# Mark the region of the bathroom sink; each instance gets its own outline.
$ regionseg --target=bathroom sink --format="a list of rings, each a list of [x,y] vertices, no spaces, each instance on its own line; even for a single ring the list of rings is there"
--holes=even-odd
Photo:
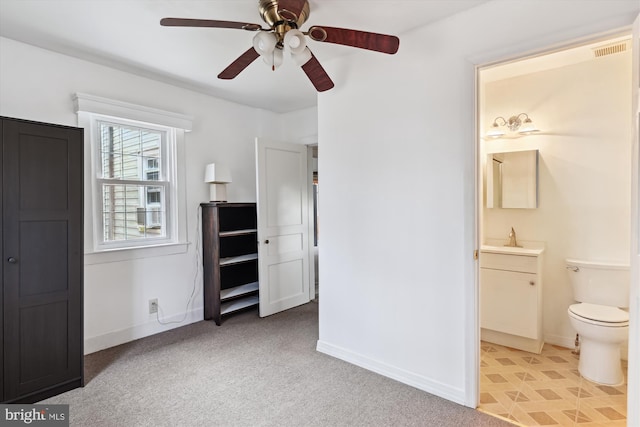
[[[540,247],[523,245],[525,247],[511,247],[507,246],[491,245],[487,244],[481,246],[481,252],[498,253],[504,254],[523,255],[540,255],[544,251],[544,247]]]

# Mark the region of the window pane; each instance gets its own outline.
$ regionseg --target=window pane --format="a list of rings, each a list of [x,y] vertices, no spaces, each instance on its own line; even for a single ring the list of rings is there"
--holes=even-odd
[[[136,130],[119,127],[118,130],[118,137],[122,142],[122,150],[123,154],[137,155],[140,154],[141,148],[141,132],[136,129]]]
[[[122,179],[122,166],[123,162],[121,154],[111,153],[103,153],[102,160],[102,176],[105,178],[109,178]]]
[[[100,122],[100,138],[102,177],[107,178],[133,180],[150,180],[146,171],[157,172],[155,180],[159,179],[161,168],[161,153],[162,133],[157,131],[141,129]]]
[[[146,131],[142,131],[140,135],[141,137],[142,150],[142,154],[148,157],[155,158],[159,159],[161,157],[160,153],[160,134],[155,132]]]
[[[103,208],[104,242],[141,239],[159,237],[165,237],[166,230],[165,221],[164,187],[158,186],[131,185],[104,184],[102,202]]]
[[[135,180],[140,180],[140,160],[139,156],[135,155],[126,154],[122,156],[122,175],[120,179]]]

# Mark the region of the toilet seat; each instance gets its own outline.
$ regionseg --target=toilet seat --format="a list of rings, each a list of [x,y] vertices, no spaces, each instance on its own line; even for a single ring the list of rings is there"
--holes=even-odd
[[[580,321],[596,325],[611,327],[625,327],[629,325],[629,313],[616,307],[585,303],[578,303],[570,306],[568,310],[569,315]]]

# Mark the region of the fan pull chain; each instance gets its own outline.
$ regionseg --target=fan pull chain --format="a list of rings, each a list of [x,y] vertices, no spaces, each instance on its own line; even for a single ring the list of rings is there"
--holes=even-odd
[[[275,71],[275,48],[272,52],[272,71]]]

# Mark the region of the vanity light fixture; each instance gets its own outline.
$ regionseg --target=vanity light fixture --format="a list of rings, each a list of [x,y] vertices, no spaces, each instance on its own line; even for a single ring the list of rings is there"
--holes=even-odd
[[[530,134],[539,130],[533,123],[530,117],[525,113],[521,113],[517,115],[511,116],[508,120],[501,116],[496,117],[493,122],[491,128],[487,133],[486,136],[492,138],[498,138],[507,134],[507,132],[517,132],[523,135]]]

